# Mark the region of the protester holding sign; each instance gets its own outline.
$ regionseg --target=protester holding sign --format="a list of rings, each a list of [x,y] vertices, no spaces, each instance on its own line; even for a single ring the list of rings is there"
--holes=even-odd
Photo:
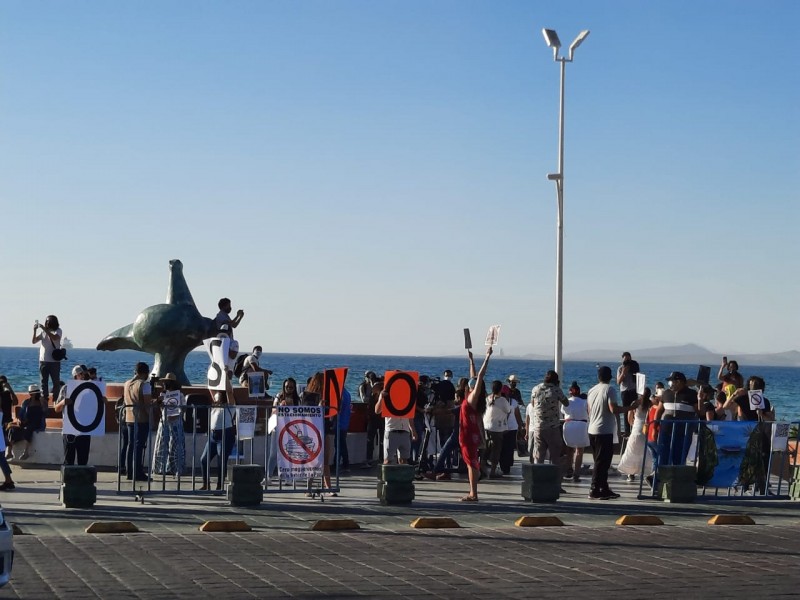
[[[77,465],[87,465],[90,451],[91,441],[91,436],[87,434],[75,435],[65,433],[62,435],[64,452],[64,465],[75,465],[77,455]],[[60,390],[59,395],[55,403],[54,410],[62,414],[70,400],[67,393],[67,386],[62,386]],[[89,375],[82,365],[78,365],[72,368],[72,374],[73,380],[85,381],[89,381]]]
[[[411,442],[417,440],[417,434],[409,417],[391,416],[385,416],[385,424],[384,443],[385,453],[384,464],[407,464],[411,454]],[[382,389],[375,407],[376,414],[382,414],[384,410],[384,405],[388,401],[389,395],[386,389]]]
[[[236,410],[233,406],[235,405],[235,399],[229,378],[226,392],[215,392],[209,422],[209,433],[206,445],[201,457],[201,466],[203,482],[200,491],[209,489],[210,474],[209,470],[210,462],[219,455],[217,474],[217,480],[216,489],[221,491],[223,482],[226,477],[228,460],[235,443],[235,431],[233,420]]]
[[[156,437],[152,468],[152,473],[159,474],[165,473],[178,476],[183,473],[185,462],[185,440],[182,416],[182,407],[186,405],[186,399],[181,390],[181,386],[174,373],[168,373],[161,380],[164,389],[156,401],[161,407],[161,417]]]
[[[480,421],[486,409],[486,389],[484,379],[492,351],[492,346],[488,346],[483,364],[478,372],[474,388],[467,397],[466,401],[462,402],[459,420],[459,443],[464,461],[467,466],[469,481],[469,494],[461,498],[461,501],[478,502],[478,492],[477,487],[480,476],[480,464],[478,454],[478,450],[481,443]]]

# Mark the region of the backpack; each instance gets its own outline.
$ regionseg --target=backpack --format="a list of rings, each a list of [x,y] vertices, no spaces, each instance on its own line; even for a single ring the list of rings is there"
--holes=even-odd
[[[235,377],[240,378],[242,375],[244,368],[244,363],[245,359],[250,355],[246,354],[242,354],[236,357],[234,364],[233,371]]]

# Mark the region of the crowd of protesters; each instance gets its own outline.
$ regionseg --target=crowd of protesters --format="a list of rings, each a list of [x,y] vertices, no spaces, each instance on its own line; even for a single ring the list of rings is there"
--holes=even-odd
[[[717,374],[718,383],[688,379],[682,372],[673,372],[652,389],[636,385],[639,363],[626,351],[616,371],[598,364],[597,381],[585,394],[574,380],[564,395],[558,372],[550,370],[532,388],[528,405],[524,404],[518,375],[488,382],[485,378],[493,348],[488,347],[480,369],[476,369],[471,350],[467,354],[468,377],[454,378],[452,370],[446,369],[441,377],[420,376],[414,418],[382,415],[387,396],[383,378],[368,370],[358,388],[358,398],[366,407],[366,467],[394,463],[415,465],[418,479],[449,480],[456,472],[467,476],[469,488],[462,501],[477,502],[479,480],[508,477],[516,458],[538,464],[548,462],[558,465],[563,480],[577,484],[591,470],[590,498],[607,500],[619,497],[608,485],[616,444],[621,450],[616,470],[629,482],[646,473],[651,484],[656,465],[685,464],[698,421],[771,421],[776,417],[768,398],[760,408],[753,408],[747,392],[766,389],[763,378],[753,375],[745,381],[736,362],[724,356]],[[151,474],[180,476],[185,473],[185,444],[182,417],[187,400],[174,373],[164,375],[153,390],[149,364],[140,362],[125,385],[119,408],[121,431],[120,474],[130,480],[149,480]],[[27,460],[32,454],[36,433],[44,430],[52,392],[54,410],[61,414],[70,402],[60,377],[60,362],[65,359],[58,317],[49,314],[43,325],[35,322],[32,343],[39,345],[40,383],[28,386],[28,398],[20,404],[6,376],[0,376],[0,399],[4,434],[0,466],[5,478],[0,490],[15,489],[8,460]],[[236,445],[233,383],[238,347],[232,335],[245,314],[240,309],[232,319],[230,299],[222,298],[216,320],[218,336],[230,338],[228,390],[213,393],[208,440],[202,455],[203,489],[210,487],[210,463],[218,456],[217,490],[226,478],[228,458]],[[331,466],[335,464],[346,474],[350,466],[347,442],[351,405],[350,395],[345,388],[338,414],[326,414],[323,487],[331,488]],[[275,398],[265,395],[270,406],[323,405],[322,372],[311,375],[301,390],[294,378],[286,378]],[[88,464],[91,439],[89,435],[64,436],[64,464]],[[262,348],[256,345],[251,353],[238,357],[242,368],[235,375],[242,386],[248,386],[248,373],[273,373],[260,365]],[[154,409],[162,412],[149,465],[145,459]],[[267,468],[267,482],[276,473],[277,437],[269,434],[270,458]],[[76,364],[71,373],[74,380],[97,380],[97,370]],[[591,448],[592,465],[584,465],[584,451]]]

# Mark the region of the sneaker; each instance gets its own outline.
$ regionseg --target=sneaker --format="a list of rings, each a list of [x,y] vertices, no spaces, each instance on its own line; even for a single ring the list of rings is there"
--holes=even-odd
[[[5,482],[2,484],[0,484],[0,490],[5,491],[14,490],[15,486],[14,482],[8,481],[10,482]]]
[[[575,483],[579,483],[582,481],[580,477],[578,475],[574,475],[572,478],[572,482]]]
[[[620,494],[614,492],[609,489],[605,491],[602,495],[603,499],[615,499],[620,498]]]
[[[635,482],[636,478],[635,475],[631,474],[630,474],[626,476],[626,481],[629,482]]]
[[[604,499],[601,493],[597,492],[593,490],[589,493],[588,498],[591,499]]]

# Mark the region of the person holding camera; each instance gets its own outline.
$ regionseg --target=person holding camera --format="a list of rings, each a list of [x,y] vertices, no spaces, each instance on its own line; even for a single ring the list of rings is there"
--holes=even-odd
[[[48,379],[52,381],[52,390],[54,399],[58,397],[61,383],[60,372],[60,361],[64,358],[66,353],[61,348],[62,331],[58,319],[55,315],[48,315],[43,326],[36,319],[33,328],[32,344],[39,343],[39,364],[40,382],[43,406],[47,408],[49,391],[48,384]]]

